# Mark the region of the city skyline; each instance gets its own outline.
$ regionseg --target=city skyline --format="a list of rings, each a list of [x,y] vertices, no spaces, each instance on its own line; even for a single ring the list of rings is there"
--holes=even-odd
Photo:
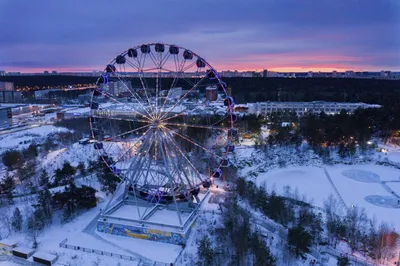
[[[139,2],[134,4],[130,1],[120,1],[114,6],[105,1],[71,1],[57,2],[46,0],[35,3],[24,0],[17,2],[0,2],[0,23],[7,25],[0,36],[0,69],[10,72],[28,72],[32,73],[55,70],[59,72],[73,72],[100,71],[116,55],[129,48],[143,43],[156,42],[175,43],[192,50],[202,56],[218,70],[259,71],[266,69],[279,72],[330,72],[334,70],[341,72],[348,70],[359,71],[379,71],[383,70],[400,71],[400,35],[395,33],[400,32],[400,3],[395,0],[380,2],[370,0],[364,1],[296,1],[292,0],[278,1],[207,1],[188,3],[180,0]]]

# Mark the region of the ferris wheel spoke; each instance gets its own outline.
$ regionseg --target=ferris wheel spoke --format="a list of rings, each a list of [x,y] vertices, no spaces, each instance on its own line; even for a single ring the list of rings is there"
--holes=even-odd
[[[178,170],[180,167],[177,162],[176,164],[175,162],[175,167],[174,167],[170,156],[168,156],[169,152],[166,143],[164,143],[164,147],[167,154],[167,157],[170,163],[171,167],[171,169],[174,169],[178,174]],[[189,186],[192,187],[193,187],[193,185],[189,178],[185,175],[186,180]],[[177,174],[176,176],[178,176],[182,183],[183,184],[185,183],[181,175]],[[171,140],[166,134],[167,133],[163,132],[166,138],[169,138],[171,142],[171,144],[174,144]],[[176,155],[175,158],[178,158]],[[176,147],[175,149],[177,149]],[[188,162],[190,162],[189,160]]]
[[[129,88],[126,84],[116,72],[113,72],[117,75],[116,76],[122,83],[129,92],[130,92],[137,102],[139,104],[143,106],[143,110],[147,113],[149,117],[153,117],[152,116],[147,110],[145,107],[146,106],[144,101],[140,100],[138,99],[140,99],[139,95],[138,95],[129,89]],[[149,106],[150,108],[152,107],[150,106]]]
[[[116,138],[129,134],[133,133],[145,128],[149,127],[151,125],[147,125],[140,127],[133,130],[128,131],[117,135],[113,136],[107,139],[110,140],[111,140],[111,141],[115,139]]]
[[[166,53],[166,55],[162,58],[161,62],[161,66],[164,66],[165,64],[168,60],[170,56],[170,53]]]
[[[184,77],[184,72],[182,70],[186,62],[186,59],[184,59],[181,64],[181,65],[178,66],[177,71],[175,71],[176,75],[174,75],[174,79],[168,91],[167,96],[164,100],[164,102],[160,110],[162,110],[165,106],[167,102],[168,98],[169,100],[170,93],[177,83],[180,75],[183,79]],[[191,86],[194,85],[193,83]],[[169,71],[172,72],[174,71]]]
[[[103,91],[95,89],[97,90],[97,91],[106,97],[119,104],[123,106],[128,106],[128,105],[125,104],[117,100],[112,96],[108,93],[103,92]],[[134,109],[133,109],[129,106],[130,111],[131,110],[136,114],[140,115],[141,116],[147,120],[151,120],[150,117],[149,117],[144,114],[139,112]]]
[[[175,135],[176,135],[199,148],[219,158],[219,159],[223,159],[223,158],[214,152],[206,148],[202,145],[186,136],[183,135],[177,132],[176,131],[165,126],[163,127],[167,129],[167,130]]]
[[[182,69],[182,72],[186,72],[187,70],[191,68],[195,65],[196,65],[196,62],[195,61],[193,62],[185,67],[185,68]]]
[[[154,55],[153,53],[154,52],[150,50],[149,56],[156,67],[157,65],[158,67],[157,60]]]
[[[176,114],[172,116],[167,117],[161,120],[163,122],[168,121],[166,120],[170,120],[181,116],[186,116],[189,114],[185,113],[179,113],[181,114]]]
[[[165,118],[165,116],[166,116],[181,102],[193,89],[197,88],[200,84],[205,78],[204,76],[201,80],[190,89],[175,103],[166,113],[161,116],[161,119]]]
[[[198,175],[199,178],[202,179],[201,176],[201,175],[197,169],[193,165],[190,160],[189,160],[185,154],[181,149],[177,143],[173,140],[172,136],[168,136],[170,135],[165,131],[167,130],[163,130],[164,135],[168,138],[171,143],[178,152],[188,163],[195,171]],[[191,183],[188,179],[189,184],[191,184]]]
[[[152,128],[150,128],[145,131],[147,132],[144,132],[142,136],[141,136],[137,139],[136,140],[131,147],[126,150],[128,151],[123,151],[125,152],[118,157],[116,161],[118,162],[129,153],[130,153],[133,148],[135,148],[139,141],[143,139],[150,130]]]
[[[177,177],[181,180],[181,184],[183,184],[186,182],[183,179],[182,175],[180,175],[178,169],[180,168],[177,162],[174,168],[171,157],[169,154],[168,149],[166,143],[163,142],[164,148],[167,155],[167,159],[169,160],[170,165],[170,169],[173,169],[174,171],[174,173],[172,173],[172,176],[179,176]],[[193,185],[189,178],[185,175],[187,183],[191,188]]]
[[[140,73],[144,74],[143,73],[143,70],[139,68],[137,68],[138,72],[138,76],[140,80],[142,87],[143,91],[145,92],[145,96],[149,107],[150,108],[152,113],[154,114],[154,111],[151,103],[147,93],[148,88],[146,80],[143,80]],[[135,93],[137,94],[136,91]],[[127,62],[129,62],[128,60]]]

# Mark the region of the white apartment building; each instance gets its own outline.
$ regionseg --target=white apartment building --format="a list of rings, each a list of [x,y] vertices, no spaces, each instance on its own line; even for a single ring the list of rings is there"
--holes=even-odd
[[[249,114],[256,114],[267,115],[274,112],[296,112],[297,116],[302,116],[310,112],[318,114],[323,111],[327,114],[332,115],[339,114],[341,110],[345,110],[349,113],[353,113],[356,109],[361,108],[363,109],[368,108],[379,108],[382,106],[375,104],[355,103],[337,102],[333,102],[316,101],[312,102],[264,102],[250,103],[243,105],[237,105],[238,108],[245,112]]]

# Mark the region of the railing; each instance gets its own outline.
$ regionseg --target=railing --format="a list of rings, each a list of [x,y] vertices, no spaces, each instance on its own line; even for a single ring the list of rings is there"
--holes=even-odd
[[[65,239],[59,243],[59,247],[75,250],[79,250],[84,252],[93,253],[100,255],[108,256],[122,259],[132,261],[138,261],[140,264],[141,260],[140,258],[139,258],[126,255],[123,255],[105,251],[102,251],[94,249],[71,245],[65,243],[69,240],[67,238]]]
[[[59,243],[59,247],[86,252],[106,256],[132,261],[137,261],[139,266],[140,265],[163,266],[169,266],[172,264],[163,262],[153,261],[149,259],[142,260],[141,258],[118,254],[110,252],[104,251],[78,246],[66,244],[68,240],[66,237],[64,240]],[[177,258],[173,264],[171,265],[175,265]]]

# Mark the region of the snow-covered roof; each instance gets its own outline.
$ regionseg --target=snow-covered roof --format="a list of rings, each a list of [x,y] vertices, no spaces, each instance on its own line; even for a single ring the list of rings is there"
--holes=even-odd
[[[49,253],[41,252],[38,252],[34,253],[33,257],[39,258],[42,259],[49,261],[53,261],[58,258],[56,257],[58,256]]]
[[[0,245],[15,246],[19,243],[18,242],[14,240],[6,239],[4,239],[0,241]]]
[[[29,248],[21,246],[15,248],[11,251],[14,251],[25,254],[30,254],[34,252],[34,249]]]

